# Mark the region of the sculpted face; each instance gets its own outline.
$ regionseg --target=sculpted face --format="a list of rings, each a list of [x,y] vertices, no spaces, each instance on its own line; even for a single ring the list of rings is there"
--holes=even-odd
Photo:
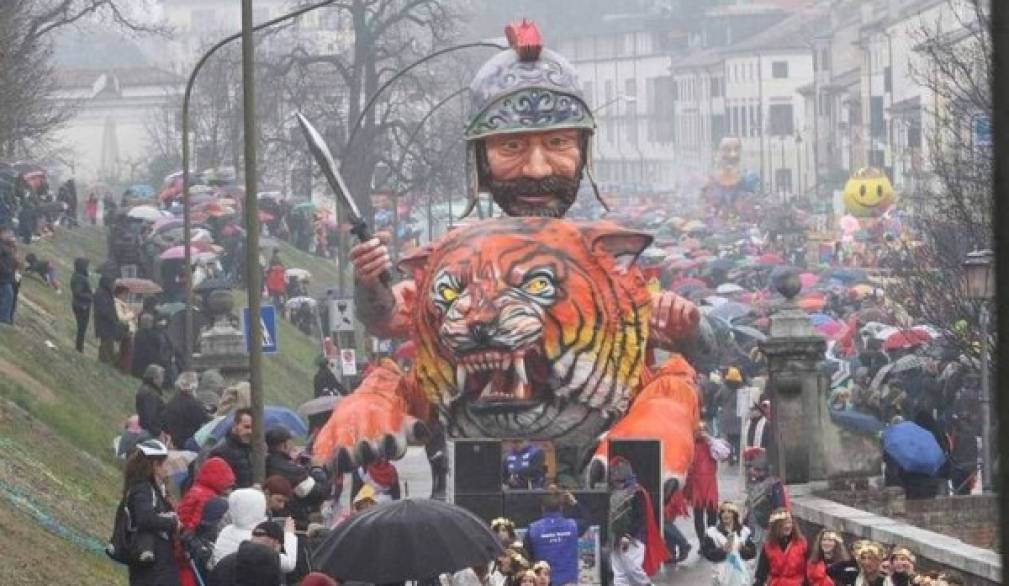
[[[508,216],[529,216],[562,217],[575,201],[583,162],[580,131],[572,129],[550,131],[494,135],[484,138],[489,173],[488,188],[496,202]]]
[[[651,241],[646,235],[625,231],[613,225],[583,226],[562,220],[519,218],[485,221],[449,234],[423,261],[423,274],[418,275],[418,290],[429,292],[413,317],[420,344],[415,370],[422,388],[458,428],[449,431],[465,437],[563,437],[570,433],[599,433],[607,417],[625,412],[642,364],[651,300],[639,271],[619,272],[616,259],[636,256]]]
[[[732,167],[738,166],[741,158],[741,142],[739,138],[726,137],[720,141],[718,149],[718,157],[722,165]]]

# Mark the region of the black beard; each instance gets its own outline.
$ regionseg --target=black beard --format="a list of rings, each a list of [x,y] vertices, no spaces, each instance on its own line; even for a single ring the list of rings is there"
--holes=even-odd
[[[509,217],[563,217],[576,199],[580,180],[555,176],[551,176],[543,179],[520,178],[508,181],[491,179],[487,180],[487,187],[495,202]],[[540,195],[542,194],[554,196],[551,200],[545,204],[533,205],[521,202],[516,198],[526,195]]]

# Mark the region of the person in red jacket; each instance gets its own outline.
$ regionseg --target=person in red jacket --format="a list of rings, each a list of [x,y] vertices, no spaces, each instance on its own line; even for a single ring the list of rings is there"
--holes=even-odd
[[[203,515],[204,508],[209,501],[218,496],[226,496],[235,486],[235,476],[229,464],[220,457],[212,457],[207,460],[200,469],[193,485],[178,505],[178,513],[183,533],[195,533]],[[197,582],[192,572],[189,561],[184,552],[180,551],[176,557],[180,567],[180,585],[185,586],[196,586]]]
[[[695,531],[699,542],[703,542],[707,528],[716,525],[718,520],[719,494],[717,476],[717,462],[711,453],[710,444],[711,439],[707,432],[705,424],[701,423],[695,434],[695,442],[694,457],[688,472],[684,492],[693,509],[693,519]]]
[[[284,297],[286,293],[287,284],[285,267],[279,257],[279,250],[275,249],[269,263],[265,277],[265,285],[268,293],[272,298],[274,307],[278,313],[282,313],[284,306]]]
[[[754,586],[804,586],[806,582],[806,571],[808,550],[806,541],[789,511],[785,509],[777,509],[771,514],[769,531],[761,552],[755,577]]]

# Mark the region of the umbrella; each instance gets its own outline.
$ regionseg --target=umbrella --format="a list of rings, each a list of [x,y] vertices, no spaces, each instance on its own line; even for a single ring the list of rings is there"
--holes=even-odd
[[[736,267],[736,261],[726,258],[716,258],[709,262],[708,268],[712,271],[728,271]]]
[[[166,216],[162,211],[152,206],[146,205],[132,207],[127,213],[127,217],[153,222]]]
[[[308,401],[299,406],[298,413],[306,418],[319,414],[331,412],[340,401],[342,397],[338,395],[324,395]]]
[[[925,368],[926,364],[924,358],[916,355],[908,355],[901,358],[894,362],[888,363],[882,366],[874,376],[870,384],[870,389],[879,389],[886,378],[892,374],[897,374],[918,368]]]
[[[132,293],[141,295],[148,294],[154,294],[162,292],[162,288],[156,283],[148,279],[136,278],[121,278],[116,280],[116,286],[124,286]]]
[[[716,292],[720,295],[730,295],[736,293],[745,292],[746,290],[742,287],[737,284],[733,283],[725,283],[716,287]]]
[[[233,283],[227,278],[217,277],[205,280],[195,287],[193,291],[200,293],[223,289],[233,289]]]
[[[831,409],[829,411],[831,419],[840,426],[874,436],[885,429],[885,424],[877,418],[873,416],[861,413],[857,411],[839,410]]]
[[[857,299],[863,298],[869,295],[873,292],[874,288],[871,284],[861,283],[855,285],[850,288],[850,292],[851,296]]]
[[[169,450],[164,462],[167,474],[178,487],[184,483],[188,476],[188,466],[197,458],[198,453],[184,450]]]
[[[947,459],[932,433],[912,422],[903,422],[885,429],[883,436],[883,451],[892,458],[904,471],[934,476]]]
[[[806,272],[800,274],[799,277],[800,282],[803,289],[807,289],[811,288],[818,283],[819,277],[812,273]]]
[[[313,212],[316,210],[316,206],[313,202],[307,201],[298,204],[292,207],[292,212],[305,213]]]
[[[822,276],[825,278],[831,278],[848,283],[855,283],[868,281],[868,275],[864,270],[856,268],[840,267],[836,267],[829,270]]]
[[[911,329],[904,329],[891,334],[884,340],[883,347],[885,351],[897,349],[903,349],[912,348],[929,342],[933,339],[928,333],[921,330]]]
[[[181,246],[174,246],[162,252],[159,258],[162,260],[177,260],[185,258],[185,247]],[[192,251],[195,253],[195,250]]]
[[[194,244],[194,248],[197,248],[196,243],[206,243],[208,244],[213,243],[213,237],[209,230],[202,228],[195,228],[191,234],[191,240]]]
[[[153,228],[156,233],[159,233],[182,227],[185,222],[180,218],[168,217],[164,217],[154,221]]]
[[[763,342],[767,340],[767,336],[762,332],[754,327],[746,326],[734,326],[731,331],[737,338],[740,337],[750,338],[759,342]]]
[[[683,226],[682,230],[686,232],[692,232],[703,231],[707,229],[707,226],[702,221],[698,220],[691,220]]]
[[[681,288],[689,286],[694,287],[707,288],[707,284],[702,280],[692,277],[685,277],[674,280],[669,287],[675,291],[679,291]]]
[[[286,301],[285,306],[288,309],[295,310],[299,308],[303,305],[308,304],[310,308],[315,308],[319,302],[313,298],[305,296],[297,296]]]
[[[828,315],[821,313],[813,313],[809,315],[809,318],[812,323],[814,327],[817,327],[829,323],[834,323],[836,320]]]
[[[264,211],[258,211],[258,218],[260,222],[265,223],[271,222],[275,219],[274,215]]]
[[[435,500],[421,499],[406,499],[382,504],[355,515],[336,527],[312,554],[316,569],[344,581],[358,581],[379,584],[425,579],[485,564],[503,552],[500,540],[479,517],[461,507]]]
[[[268,430],[272,428],[283,426],[296,437],[306,437],[309,431],[306,423],[296,412],[286,407],[269,405],[264,408],[264,429]],[[226,436],[233,425],[234,415],[230,414],[223,416],[218,416],[202,426],[194,435],[194,439],[201,446],[206,446],[209,441],[216,441]]]
[[[300,280],[307,280],[311,279],[311,273],[307,270],[299,268],[290,268],[285,271],[285,277],[289,279],[293,277]]]
[[[813,296],[814,297],[807,297],[800,299],[797,303],[800,308],[808,312],[817,312],[822,310],[826,306],[826,302],[825,298]]]
[[[764,254],[756,259],[757,264],[767,266],[778,265],[782,265],[787,264],[783,258],[778,255],[774,254]]]
[[[751,313],[751,307],[742,303],[728,302],[714,307],[708,314],[730,322]]]
[[[823,335],[830,338],[835,338],[845,331],[845,326],[843,323],[831,320],[820,324],[814,324],[814,328]]]
[[[729,302],[729,299],[720,296],[712,295],[704,298],[703,301],[710,306],[715,307],[722,305]]]
[[[167,317],[170,317],[181,311],[185,310],[186,304],[181,302],[172,302],[158,305],[155,307],[155,311]]]

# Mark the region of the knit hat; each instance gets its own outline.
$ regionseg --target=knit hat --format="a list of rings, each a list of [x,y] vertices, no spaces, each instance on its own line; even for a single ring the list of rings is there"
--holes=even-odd
[[[203,509],[200,521],[200,525],[208,528],[218,525],[228,510],[228,500],[222,497],[215,497],[208,501],[205,505]]]
[[[759,447],[752,447],[745,450],[743,454],[744,461],[748,467],[767,470],[768,464],[766,449]]]
[[[277,522],[267,520],[260,523],[256,526],[252,532],[252,536],[266,536],[280,543],[284,543],[284,532],[282,527]]]
[[[277,426],[268,430],[265,435],[265,440],[266,444],[269,448],[273,448],[291,439],[293,434],[284,426]]]
[[[743,378],[741,373],[739,369],[735,367],[730,367],[727,371],[723,381],[728,382],[743,382]]]
[[[272,494],[279,494],[289,498],[292,496],[292,488],[290,482],[285,477],[278,475],[272,475],[266,479],[263,488],[265,493]]]
[[[235,567],[235,578],[234,585],[239,586],[275,586],[282,583],[283,577],[280,566],[279,553],[264,545],[249,541],[240,544],[238,549]]]

